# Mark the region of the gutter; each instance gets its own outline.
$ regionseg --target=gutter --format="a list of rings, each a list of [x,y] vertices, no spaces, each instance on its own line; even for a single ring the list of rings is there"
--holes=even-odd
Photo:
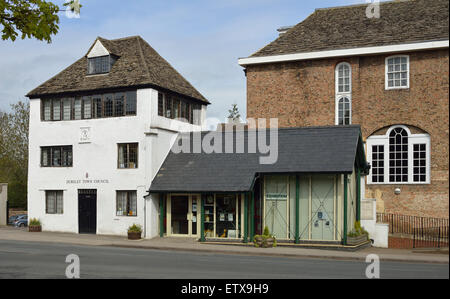
[[[449,48],[449,39],[446,40],[432,41],[413,43],[394,45],[367,47],[334,50],[318,51],[291,54],[267,56],[240,58],[238,61],[239,65],[244,66],[259,64],[276,63],[294,61],[339,57],[354,56],[370,55],[392,53],[426,50]]]

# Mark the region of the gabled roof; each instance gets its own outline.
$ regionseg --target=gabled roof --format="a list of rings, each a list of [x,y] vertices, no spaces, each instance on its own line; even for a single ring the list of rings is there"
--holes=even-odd
[[[87,75],[87,55],[81,58],[70,66],[55,76],[27,94],[28,97],[33,98],[58,94],[100,90],[115,88],[144,87],[153,87],[171,91],[203,102],[209,104],[208,100],[201,94],[145,41],[140,36],[134,36],[125,38],[110,40],[99,37],[97,38],[109,52],[120,58],[114,64],[110,72],[104,75]]]
[[[356,162],[364,172],[368,170],[362,142],[360,126],[335,126],[333,127],[284,128],[278,130],[278,158],[275,164],[265,165],[260,164],[260,154],[248,152],[248,143],[249,131],[243,131],[244,135],[245,147],[244,153],[226,154],[224,150],[220,153],[205,153],[203,149],[200,153],[178,153],[170,152],[150,186],[149,193],[182,192],[243,192],[250,191],[256,174],[289,174],[317,174],[322,173],[339,174],[352,173]],[[236,132],[202,132],[202,140],[207,133],[225,140],[225,134],[232,134],[232,138],[236,141]],[[190,137],[192,150],[192,133],[187,133],[179,136],[179,140],[186,137]],[[224,140],[221,148],[226,148]]]
[[[274,41],[249,57],[259,57],[312,52],[345,49],[406,44],[432,41],[449,40],[449,0],[404,0],[400,1],[380,2],[380,18],[367,18],[366,11],[368,4],[318,9],[306,19],[289,30]]]

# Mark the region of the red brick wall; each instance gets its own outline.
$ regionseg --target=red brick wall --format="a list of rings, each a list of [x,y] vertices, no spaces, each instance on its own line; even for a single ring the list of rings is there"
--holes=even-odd
[[[252,118],[278,118],[280,127],[320,126],[335,124],[335,66],[340,62],[349,62],[352,67],[352,123],[362,125],[363,139],[371,136],[375,132],[396,124],[402,124],[414,127],[426,132],[431,136],[431,185],[373,185],[366,188],[368,198],[380,194],[387,212],[434,217],[448,217],[449,163],[449,54],[448,49],[407,53],[410,57],[410,88],[402,90],[385,90],[385,59],[388,55],[353,57],[346,59],[327,59],[247,66],[247,117]],[[393,192],[398,186],[403,191],[397,196]]]

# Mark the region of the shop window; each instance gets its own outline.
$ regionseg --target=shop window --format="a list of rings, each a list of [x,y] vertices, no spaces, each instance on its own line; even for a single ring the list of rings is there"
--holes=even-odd
[[[63,214],[63,191],[45,191],[46,203],[46,214]]]
[[[216,237],[221,238],[238,238],[237,221],[237,208],[236,195],[232,194],[231,195],[227,195],[218,194],[216,197]]]
[[[122,169],[129,168],[138,168],[138,143],[128,143],[126,144],[118,144],[118,168]]]
[[[116,194],[116,215],[119,216],[137,216],[137,192],[135,191],[117,191]]]

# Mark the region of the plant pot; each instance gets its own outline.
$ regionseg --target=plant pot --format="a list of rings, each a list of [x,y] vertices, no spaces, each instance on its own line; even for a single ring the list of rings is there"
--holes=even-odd
[[[33,225],[28,227],[29,232],[41,232],[42,230],[41,226],[39,225]]]
[[[141,239],[141,236],[142,232],[128,232],[128,239],[131,240],[137,240]]]
[[[266,237],[262,245],[263,248],[269,248],[274,247],[274,245],[275,239],[271,237]]]
[[[255,236],[254,241],[255,246],[257,247],[261,247],[263,244],[263,240],[264,240],[262,236]]]
[[[347,237],[347,245],[348,245],[352,246],[361,244],[367,241],[368,241],[368,235],[364,234],[365,235],[362,235],[354,237]]]

